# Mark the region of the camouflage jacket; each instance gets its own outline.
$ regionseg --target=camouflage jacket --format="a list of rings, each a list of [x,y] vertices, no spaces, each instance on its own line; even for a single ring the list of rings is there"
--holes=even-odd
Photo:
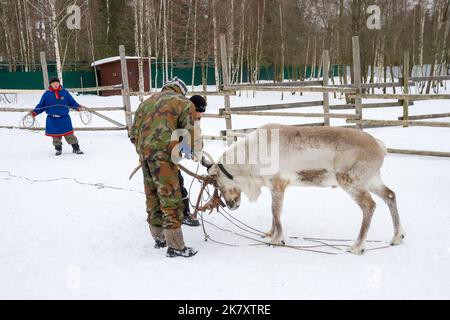
[[[166,161],[170,161],[172,150],[180,141],[172,141],[172,133],[177,129],[184,129],[188,130],[191,137],[191,146],[194,142],[194,120],[193,116],[195,108],[191,101],[182,95],[176,86],[166,88],[163,92],[154,95],[141,103],[136,112],[133,125],[130,131],[130,139],[134,143],[141,160],[150,160],[152,159]]]

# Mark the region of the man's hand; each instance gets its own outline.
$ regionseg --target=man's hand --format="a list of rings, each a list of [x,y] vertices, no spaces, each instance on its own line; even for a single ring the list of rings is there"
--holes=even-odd
[[[83,106],[84,105],[79,105],[78,111],[80,112],[83,111],[87,111],[88,110],[87,107]]]
[[[201,153],[200,154],[193,152],[192,155],[192,160],[197,163],[201,161],[203,157]]]
[[[26,115],[29,116],[30,116],[34,119],[36,115],[35,114],[33,111],[31,111]]]

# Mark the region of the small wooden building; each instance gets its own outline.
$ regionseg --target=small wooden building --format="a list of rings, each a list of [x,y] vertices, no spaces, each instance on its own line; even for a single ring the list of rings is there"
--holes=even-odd
[[[122,77],[120,56],[115,56],[96,61],[90,65],[91,67],[95,67],[97,74],[99,86],[110,86],[122,84]],[[130,57],[126,57],[127,62],[129,86],[132,92],[139,92],[139,72],[138,65],[139,57]],[[147,93],[150,87],[149,84],[149,58],[143,58],[144,62],[144,70],[143,68],[144,76],[144,88]],[[121,95],[121,90],[113,91],[105,91],[101,92],[101,96]]]

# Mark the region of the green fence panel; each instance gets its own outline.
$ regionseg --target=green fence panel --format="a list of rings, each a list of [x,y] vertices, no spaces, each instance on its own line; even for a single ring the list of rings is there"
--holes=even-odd
[[[0,70],[0,88],[5,89],[43,89],[43,79],[41,71],[29,72],[11,72]],[[96,87],[95,74],[93,71],[63,71],[64,85],[67,88]],[[169,78],[172,74],[181,79],[190,86],[192,82],[192,67],[175,67],[169,70]],[[152,63],[152,83],[154,88],[156,79],[157,79],[157,87],[162,87],[164,78],[162,65],[158,65],[158,76],[156,76],[156,66]],[[274,66],[262,66],[260,72],[260,80],[266,80],[270,81],[274,79]],[[293,72],[297,72],[302,78],[304,74],[304,66],[296,67],[286,66],[284,71],[285,75],[285,79],[293,78]],[[208,85],[215,85],[215,76],[213,67],[207,67],[207,81]],[[202,85],[201,67],[197,66],[195,72],[195,77],[194,81],[195,85]],[[248,70],[244,66],[243,75],[243,82],[248,82]],[[306,78],[310,78],[312,71],[312,66],[307,66],[306,71]],[[333,65],[332,68],[334,76],[338,76],[338,65]],[[314,71],[315,77],[319,77],[319,67],[316,67]],[[50,71],[48,77],[56,76],[56,71]]]
[[[44,88],[42,72],[16,72],[0,71],[0,88],[5,89],[42,89]],[[80,88],[81,86],[86,87],[95,87],[96,85],[94,72],[78,71],[69,71],[63,72],[64,82],[64,86],[67,88]],[[56,73],[50,72],[49,77],[56,76]]]

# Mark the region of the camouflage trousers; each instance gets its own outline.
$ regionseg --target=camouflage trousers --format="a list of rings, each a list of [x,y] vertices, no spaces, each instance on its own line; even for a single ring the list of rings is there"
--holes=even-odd
[[[67,143],[71,145],[79,143],[78,142],[78,140],[76,136],[72,133],[72,134],[65,136],[64,137]],[[62,146],[62,137],[52,137],[53,139],[53,144],[55,147],[58,146]]]
[[[149,160],[141,162],[144,179],[144,185],[146,197],[146,204],[148,216],[147,222],[152,226],[161,227],[165,229],[176,229],[182,226],[183,212],[184,207],[180,188],[177,165],[170,161]]]

